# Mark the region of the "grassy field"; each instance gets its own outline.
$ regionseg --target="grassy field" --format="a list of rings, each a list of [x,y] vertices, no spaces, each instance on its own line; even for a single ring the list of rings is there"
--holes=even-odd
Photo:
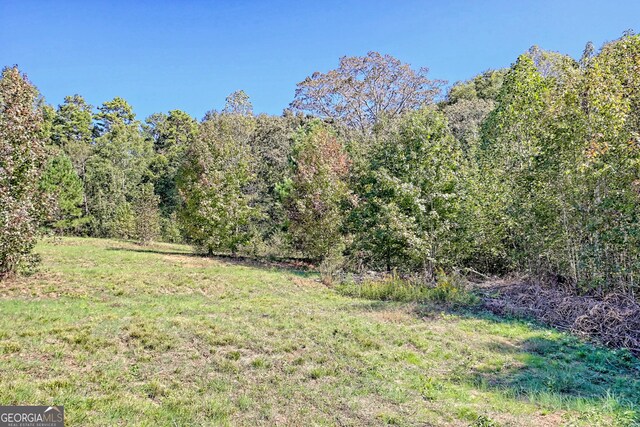
[[[38,274],[0,284],[0,404],[63,404],[68,426],[315,425],[428,425],[477,426],[636,425],[640,422],[640,362],[626,354],[584,344],[571,336],[523,322],[405,303],[379,302],[342,296],[305,273],[194,256],[186,246],[160,244],[144,248],[131,243],[108,240],[68,239],[43,241],[36,250],[44,257]]]

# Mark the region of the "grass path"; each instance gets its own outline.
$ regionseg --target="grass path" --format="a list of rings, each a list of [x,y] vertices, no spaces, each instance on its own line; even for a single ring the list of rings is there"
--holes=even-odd
[[[624,352],[616,352],[583,344],[571,336],[529,324],[482,315],[446,313],[436,309],[405,304],[369,301],[341,296],[302,273],[193,256],[186,246],[160,244],[147,248],[111,240],[69,238],[43,241],[36,250],[44,257],[41,271],[34,276],[0,284],[0,404],[64,404],[68,426],[317,425],[430,425],[475,426],[638,425],[640,421],[640,363]]]

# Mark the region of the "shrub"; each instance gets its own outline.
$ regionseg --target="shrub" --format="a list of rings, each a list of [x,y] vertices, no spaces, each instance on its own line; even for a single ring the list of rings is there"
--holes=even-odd
[[[345,261],[343,256],[340,254],[331,254],[324,258],[320,264],[318,268],[322,282],[327,285],[333,284],[339,277],[342,272]]]
[[[181,243],[184,241],[179,225],[176,213],[174,211],[169,217],[165,218],[161,218],[160,225],[161,233],[161,237],[163,241],[171,243]]]

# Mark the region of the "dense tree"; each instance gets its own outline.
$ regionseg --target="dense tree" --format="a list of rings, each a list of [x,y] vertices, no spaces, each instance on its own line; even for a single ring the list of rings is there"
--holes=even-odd
[[[288,231],[295,249],[315,260],[321,260],[342,250],[341,243],[341,231],[343,216],[340,205],[348,195],[348,189],[346,183],[350,163],[342,145],[333,130],[317,119],[301,128],[296,135],[291,156],[291,178],[279,185],[279,191],[284,202],[288,220]]]
[[[187,159],[182,168],[178,179],[179,189],[183,201],[180,214],[183,227],[189,239],[208,253],[228,251],[235,254],[241,246],[251,239],[252,221],[259,216],[259,212],[252,204],[252,196],[251,187],[255,180],[255,168],[249,144],[249,139],[255,125],[253,117],[232,113],[210,114],[200,127],[197,138],[189,148]]]
[[[479,146],[482,125],[488,115],[492,112],[496,105],[495,101],[482,99],[460,99],[454,103],[444,106],[443,111],[448,120],[449,126],[455,138],[460,142],[465,153],[468,159],[472,161],[477,154],[478,144]]]
[[[99,236],[109,236],[132,237],[131,212],[131,204],[140,185],[151,179],[149,165],[153,156],[152,143],[144,138],[140,131],[140,124],[136,120],[131,108],[123,99],[117,98],[102,105],[96,117],[99,136],[94,141],[92,155],[87,163],[86,194],[93,219],[92,232]]]
[[[51,138],[52,142],[64,149],[75,143],[86,145],[90,144],[92,137],[92,122],[93,118],[92,107],[78,94],[65,97],[63,104],[58,106],[53,122],[53,126]]]
[[[587,123],[582,158],[577,172],[578,196],[574,202],[576,215],[570,222],[573,227],[571,234],[577,238],[574,247],[577,280],[589,288],[602,292],[613,287],[631,292],[637,291],[640,267],[640,73],[637,68],[640,63],[640,36],[626,35],[619,40],[605,45],[600,53],[591,60],[586,70],[584,88]]]
[[[316,72],[298,84],[294,100],[291,105],[296,110],[309,112],[322,117],[328,117],[342,121],[351,127],[367,133],[379,120],[396,118],[405,112],[433,102],[440,91],[441,81],[428,79],[426,67],[415,70],[390,55],[382,55],[376,52],[370,52],[364,57],[342,57],[338,68],[325,73]]]
[[[484,72],[465,82],[458,82],[451,87],[447,95],[447,103],[453,104],[458,101],[463,100],[471,101],[481,99],[479,100],[495,101],[499,95],[507,69],[489,70]]]
[[[160,209],[165,219],[170,221],[171,216],[176,212],[180,203],[180,198],[177,190],[176,181],[177,173],[185,157],[186,150],[193,141],[197,132],[197,122],[185,112],[178,110],[173,110],[166,114],[158,113],[146,118],[145,133],[153,141],[155,155],[150,165],[153,176],[155,192],[160,198]]]
[[[294,116],[280,117],[261,115],[256,118],[256,126],[251,136],[250,145],[255,166],[256,179],[252,185],[253,201],[254,206],[264,215],[255,223],[256,233],[254,243],[254,251],[258,250],[256,246],[268,245],[274,239],[282,239],[282,232],[284,224],[285,212],[277,191],[278,185],[290,177],[289,160],[294,134],[299,125]]]
[[[638,149],[633,140],[638,128],[632,105],[637,98],[637,73],[633,72],[638,56],[638,38],[625,37],[605,46],[601,52],[580,64],[561,55],[534,49],[521,57],[508,74],[496,109],[485,123],[483,159],[483,188],[480,192],[487,203],[480,211],[490,213],[484,229],[503,245],[503,254],[514,269],[530,272],[537,277],[555,275],[578,286],[580,290],[602,292],[607,289],[633,287],[637,258],[637,192],[633,184],[637,179]]]
[[[115,211],[107,224],[107,229],[103,231],[109,234],[106,236],[124,239],[132,239],[136,237],[136,219],[134,209],[131,203],[125,200],[118,203],[115,207]]]
[[[425,69],[415,70],[394,58],[371,52],[363,57],[343,57],[337,70],[314,74],[298,85],[292,108],[281,116],[253,115],[252,103],[242,90],[230,94],[222,112],[210,111],[200,124],[179,109],[151,116],[141,125],[126,100],[118,97],[98,107],[97,114],[78,94],[67,98],[57,109],[47,106],[15,68],[5,69],[2,82],[1,163],[2,276],[7,274],[30,251],[38,221],[64,232],[137,239],[144,243],[156,238],[159,223],[164,240],[190,242],[208,252],[247,253],[255,255],[304,256],[327,265],[346,254],[352,262],[344,267],[421,272],[430,280],[438,269],[468,268],[487,273],[517,272],[564,283],[581,292],[637,292],[640,269],[640,38],[630,33],[606,45],[598,52],[588,44],[580,61],[533,46],[507,70],[490,70],[452,86],[446,97],[434,105],[441,82],[428,80]],[[41,214],[44,204],[58,208],[49,216]]]
[[[372,158],[370,172],[364,176],[357,188],[358,200],[349,220],[355,235],[353,252],[371,267],[388,269],[397,268],[405,270],[421,269],[429,277],[433,277],[436,268],[455,265],[456,225],[460,201],[460,173],[461,153],[457,143],[447,128],[446,118],[434,108],[427,108],[410,114],[403,120],[397,132],[378,147]]]
[[[42,129],[42,113],[36,106],[38,91],[16,67],[4,68],[0,80],[0,279],[14,273],[19,264],[29,255],[35,243],[42,201],[39,197],[38,181],[44,164],[45,152],[45,141]]]
[[[445,102],[441,104],[448,121],[451,130],[456,139],[460,142],[468,160],[473,161],[476,154],[477,147],[480,141],[481,126],[490,112],[495,108],[497,99],[507,70],[489,70],[465,82],[459,82],[450,88]]]
[[[196,120],[186,113],[180,110],[171,110],[168,114],[160,113],[153,114],[145,120],[146,123],[144,127],[146,134],[152,139],[155,151],[164,154],[169,153],[174,149],[178,147],[184,148],[190,143],[197,129],[197,124]]]
[[[561,54],[557,52],[548,51],[534,45],[529,50],[527,54],[532,60],[539,74],[545,78],[552,78],[557,80],[561,80],[565,77],[570,76],[570,73],[567,73],[568,69],[577,68],[578,64],[575,60],[567,55]]]
[[[105,102],[98,108],[98,112],[95,116],[96,121],[94,130],[96,135],[100,136],[111,131],[114,126],[126,126],[137,125],[132,107],[130,105],[127,101],[120,97],[115,97],[113,100]]]
[[[498,98],[498,105],[484,123],[481,159],[482,166],[483,186],[481,190],[483,206],[480,210],[488,222],[486,226],[494,237],[489,239],[502,247],[492,248],[491,252],[504,255],[504,262],[512,263],[511,268],[523,265],[521,255],[532,249],[533,241],[525,224],[529,221],[533,221],[531,205],[535,197],[544,193],[544,189],[535,187],[534,175],[545,136],[544,116],[545,108],[545,99],[550,91],[544,79],[538,72],[530,55],[521,55],[506,76],[502,89]]]

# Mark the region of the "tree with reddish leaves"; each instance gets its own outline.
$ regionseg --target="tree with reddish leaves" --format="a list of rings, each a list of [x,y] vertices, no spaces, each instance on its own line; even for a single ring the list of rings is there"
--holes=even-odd
[[[12,275],[21,263],[27,259],[36,242],[38,226],[38,220],[41,216],[41,205],[38,193],[38,182],[45,160],[44,137],[42,130],[43,119],[41,111],[37,107],[38,91],[15,66],[5,68],[0,79],[0,279]]]
[[[349,171],[350,161],[340,142],[331,128],[316,119],[301,129],[296,136],[291,158],[292,178],[279,186],[287,214],[289,235],[295,248],[314,260],[319,261],[341,250],[343,214],[340,205],[348,194],[346,179]]]

